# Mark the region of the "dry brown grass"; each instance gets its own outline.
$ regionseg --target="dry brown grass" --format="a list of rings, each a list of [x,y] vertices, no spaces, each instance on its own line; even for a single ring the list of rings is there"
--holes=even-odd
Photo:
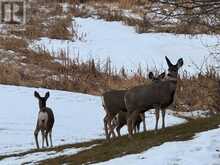
[[[21,38],[13,36],[9,37],[5,36],[0,36],[0,49],[12,50],[17,51],[15,50],[23,49],[27,48],[28,44],[23,38]]]
[[[209,72],[208,72],[203,75],[201,75],[194,77],[189,78],[185,78],[179,81],[178,88],[177,87],[176,106],[177,104],[179,110],[189,111],[194,110],[202,109],[203,110],[207,109],[211,111],[211,112],[218,111],[220,112],[219,104],[220,98],[220,89],[219,78],[217,74],[215,73],[213,74]]]
[[[18,85],[20,85],[20,82],[22,78],[20,74],[19,73],[18,71],[17,73],[17,68],[12,64],[1,64],[0,67],[0,75],[1,75],[0,79],[0,83],[3,84]]]
[[[43,20],[40,18],[36,16],[35,18],[31,17],[29,21],[25,26],[25,31],[22,33],[20,33],[20,36],[22,36],[31,40],[37,39],[38,38],[44,36],[44,26],[42,24]]]
[[[137,0],[119,0],[120,7],[124,8],[128,8],[128,9],[133,7],[133,4],[134,6],[137,2]]]
[[[26,85],[28,86],[43,87],[54,89],[60,89],[70,91],[75,91],[92,94],[99,95],[103,92],[110,89],[126,89],[141,83],[145,83],[147,80],[142,74],[141,72],[138,72],[132,77],[127,78],[127,73],[124,71],[123,75],[114,69],[108,59],[104,65],[92,59],[83,62],[77,57],[74,59],[70,59],[68,53],[62,51],[55,56],[51,54],[46,50],[42,48],[37,49],[39,50],[34,51],[26,49],[16,50],[16,53],[18,53],[16,61],[13,63],[13,67],[8,65],[0,64],[2,68],[0,71],[0,75],[2,78],[1,82],[5,84]],[[7,73],[10,67],[12,71],[9,75]],[[15,77],[15,80],[12,78]],[[2,57],[0,53],[0,57]]]
[[[50,22],[48,26],[48,30],[46,36],[53,39],[59,39],[68,40],[72,40],[72,37],[73,39],[75,35],[76,37],[76,32],[73,30],[72,25],[72,16],[66,16],[65,18],[61,17],[57,17]]]

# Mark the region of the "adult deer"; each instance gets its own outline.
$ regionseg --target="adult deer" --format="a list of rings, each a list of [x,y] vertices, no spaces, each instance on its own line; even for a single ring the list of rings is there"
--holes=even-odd
[[[104,118],[104,127],[106,136],[106,140],[107,138],[109,140],[111,135],[113,135],[113,137],[117,137],[116,136],[114,132],[114,128],[112,125],[112,121],[117,114],[121,111],[123,112],[127,112],[127,109],[124,100],[125,92],[126,94],[127,90],[110,90],[112,91],[105,92],[102,96],[102,102],[106,115]],[[150,72],[149,75],[149,79],[150,79],[155,82],[156,82],[164,78],[165,74],[166,73],[163,73],[157,77],[154,76],[152,72]],[[141,119],[143,122],[144,131],[146,131],[146,126],[144,113],[137,114],[140,115]],[[125,123],[122,121],[120,121],[120,123]]]
[[[109,140],[112,133],[113,137],[117,137],[116,136],[114,132],[114,128],[112,124],[112,121],[117,114],[121,111],[127,111],[126,107],[124,103],[124,96],[127,90],[110,90],[112,91],[105,92],[102,96],[102,104],[104,109],[106,113],[105,117],[104,118],[104,126],[106,138],[107,139]]]
[[[159,113],[159,109],[161,109],[162,113],[162,128],[165,128],[165,111],[168,106],[173,102],[177,84],[177,80],[178,72],[179,68],[183,65],[183,60],[181,57],[174,66],[166,56],[165,58],[168,65],[168,70],[167,79],[163,81],[158,81],[149,85],[143,85],[137,86],[127,91],[125,95],[125,102],[127,110],[129,114],[128,121],[127,120],[128,130],[129,136],[131,137],[133,133],[133,129],[135,126],[135,122],[134,124],[135,119],[132,114],[133,113],[138,113],[136,112],[142,113],[150,109],[155,108],[156,110],[156,120],[155,131],[157,131],[158,127]]]
[[[46,139],[46,143],[47,147],[49,146],[48,141],[48,135],[49,133],[51,147],[53,146],[52,139],[52,130],[54,123],[54,115],[52,110],[48,107],[46,107],[46,102],[50,95],[49,92],[46,93],[44,97],[41,97],[38,92],[35,91],[34,94],[34,96],[38,99],[39,103],[39,111],[38,115],[36,128],[34,132],[35,140],[37,148],[39,149],[38,136],[39,131],[41,131],[42,135],[42,149],[44,146],[44,139]]]

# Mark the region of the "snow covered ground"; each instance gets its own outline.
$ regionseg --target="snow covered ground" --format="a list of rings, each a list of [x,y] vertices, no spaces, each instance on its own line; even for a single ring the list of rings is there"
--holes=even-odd
[[[103,20],[99,20],[92,18],[75,18],[75,21],[78,27],[79,34],[84,33],[86,34],[85,41],[78,40],[75,42],[43,38],[33,43],[30,47],[35,47],[36,45],[45,47],[51,52],[58,52],[62,49],[68,51],[72,57],[76,57],[78,54],[82,60],[86,60],[92,57],[103,62],[109,57],[110,57],[114,66],[119,69],[123,66],[127,68],[129,72],[136,69],[140,63],[144,69],[156,67],[163,70],[167,68],[164,58],[165,55],[175,62],[178,58],[183,57],[185,65],[184,65],[182,70],[186,70],[191,73],[196,73],[200,70],[196,67],[200,67],[205,61],[208,64],[215,64],[214,60],[209,57],[211,47],[206,47],[217,43],[217,36],[202,35],[194,37],[193,38],[185,35],[177,35],[162,33],[137,34],[133,27],[124,26],[121,22],[107,22]]]
[[[2,161],[0,161],[0,164],[9,165],[13,164],[12,163],[12,161],[14,165],[27,164],[37,164],[37,162],[48,159],[50,158],[50,159],[58,157],[63,156],[73,155],[79,152],[92,148],[93,146],[89,147],[81,148],[76,148],[66,149],[60,152],[53,151],[45,152],[40,152],[28,154],[23,156],[19,156],[11,157],[7,158]]]
[[[34,96],[34,91],[36,90],[40,92],[40,94],[44,95],[46,91],[50,91],[50,96],[47,103],[47,106],[53,109],[55,117],[55,123],[53,133],[53,141],[55,146],[63,144],[80,142],[98,138],[104,138],[103,122],[104,112],[102,109],[101,101],[100,97],[77,93],[74,93],[62,91],[21,87],[2,85],[0,85],[0,98],[1,102],[0,115],[0,155],[4,155],[12,153],[19,153],[30,149],[35,148],[33,133],[35,128],[38,111],[38,100]],[[166,122],[167,126],[183,123],[185,120],[180,118],[174,117],[171,112],[166,117]],[[151,112],[146,113],[147,123],[147,129],[153,129],[155,124],[155,115]],[[127,129],[125,127],[122,134],[127,133]],[[41,141],[41,137],[39,133],[39,137]],[[3,159],[0,164],[4,162]]]
[[[141,165],[145,164],[150,165],[220,165],[220,128],[200,133],[195,136],[193,140],[178,142],[168,142],[156,147],[154,147],[142,153],[138,154],[130,155],[119,158],[113,159],[109,161],[96,164],[99,165]]]

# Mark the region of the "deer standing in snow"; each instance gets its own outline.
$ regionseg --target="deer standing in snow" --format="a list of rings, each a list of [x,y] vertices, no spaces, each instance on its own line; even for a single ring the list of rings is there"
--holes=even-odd
[[[51,147],[53,146],[52,139],[52,130],[54,123],[54,115],[52,110],[48,107],[46,107],[46,102],[50,95],[49,92],[46,93],[44,97],[41,97],[38,92],[35,91],[34,94],[34,96],[38,99],[39,103],[39,111],[38,115],[36,128],[34,132],[35,140],[37,148],[39,149],[38,136],[39,131],[41,131],[42,135],[42,149],[44,146],[44,141],[46,138],[46,143],[47,147],[49,146],[48,139],[48,135],[49,133]]]
[[[116,126],[116,131],[119,137],[120,135],[121,137],[120,131],[123,126],[127,125],[128,113],[129,112],[120,111],[116,116],[116,118],[114,120],[114,129]],[[145,116],[144,114],[140,114],[139,112],[135,113],[134,112],[133,116],[135,119],[134,124],[135,122],[134,131],[135,133],[139,132],[140,128],[140,125],[142,121],[141,115]],[[165,76],[165,72],[161,73],[160,75],[156,76],[151,72],[150,72],[148,76],[151,81],[152,79],[152,82],[158,82],[163,80]],[[144,128],[145,130],[143,131],[146,131],[146,127]]]
[[[115,117],[120,111],[125,112],[127,112],[127,109],[124,100],[125,92],[126,94],[127,90],[110,90],[112,91],[105,92],[102,96],[102,102],[106,115],[104,118],[104,127],[106,136],[106,140],[107,138],[109,140],[111,135],[113,135],[113,137],[117,137],[116,136],[114,132],[114,126],[112,125],[112,121]],[[162,80],[165,76],[165,72],[161,74],[157,77],[154,76],[152,72],[150,72],[149,75],[149,79],[155,82]],[[143,122],[144,131],[146,131],[146,126],[144,113],[140,113],[138,114],[133,115],[135,116],[139,116]],[[124,120],[125,116],[118,116],[124,121],[118,121],[118,124],[122,126],[123,125],[124,127],[125,123]],[[119,132],[120,134],[120,128],[118,128]]]
[[[129,136],[131,137],[133,133],[133,129],[135,126],[135,119],[132,114],[133,113],[138,113],[136,112],[142,113],[147,111],[150,109],[155,108],[156,110],[156,120],[155,131],[157,131],[158,127],[159,114],[159,110],[161,109],[162,115],[162,127],[164,130],[165,126],[165,111],[168,106],[173,102],[177,84],[177,80],[178,72],[179,68],[182,67],[183,63],[183,59],[181,58],[178,60],[176,64],[172,64],[170,60],[166,57],[165,57],[168,67],[168,74],[166,80],[157,82],[154,83],[154,82],[149,85],[142,85],[132,88],[126,92],[125,97],[125,102],[129,115],[127,123],[128,127]]]

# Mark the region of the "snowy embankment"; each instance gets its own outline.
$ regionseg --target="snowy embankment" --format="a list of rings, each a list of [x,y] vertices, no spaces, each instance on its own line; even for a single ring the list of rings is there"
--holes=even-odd
[[[77,154],[79,152],[84,151],[88,149],[90,149],[94,146],[90,146],[92,147],[76,148],[65,149],[62,151],[58,152],[54,151],[44,152],[39,152],[27,154],[23,156],[16,156],[7,158],[2,161],[2,163],[0,160],[0,164],[5,164],[9,165],[13,163],[13,164],[17,165],[24,164],[37,164],[37,162],[42,161],[48,159],[50,159],[63,156],[67,156]]]
[[[98,165],[141,165],[145,164],[150,165],[203,165],[220,165],[220,128],[200,133],[195,136],[194,139],[188,141],[174,142],[168,142],[156,147],[154,147],[142,153],[125,156],[101,163],[98,163]]]
[[[44,38],[34,42],[30,47],[41,46],[47,49],[51,52],[58,52],[63,49],[71,53],[69,53],[71,57],[75,57],[79,55],[80,59],[87,60],[91,57],[104,62],[109,56],[113,65],[118,69],[119,69],[123,66],[128,69],[128,73],[137,69],[139,64],[145,69],[149,68],[152,69],[156,66],[159,69],[166,70],[166,65],[164,56],[168,56],[173,61],[174,61],[183,56],[185,64],[182,69],[192,74],[199,72],[199,68],[203,65],[203,70],[207,66],[203,64],[215,65],[213,58],[209,57],[211,48],[206,46],[216,44],[217,40],[217,36],[201,35],[192,37],[185,35],[178,35],[163,33],[151,33],[137,34],[133,27],[129,27],[119,22],[107,22],[103,20],[99,20],[92,18],[75,18],[75,24],[77,24],[78,30],[78,34],[86,34],[83,41],[77,40],[76,42],[59,40]]]
[[[101,100],[99,96],[92,96],[84,94],[67,92],[54,90],[50,90],[50,96],[48,100],[47,105],[53,109],[55,117],[55,123],[53,133],[53,142],[55,146],[63,144],[67,144],[86,141],[99,138],[104,138],[103,122],[104,112],[102,109]],[[42,89],[1,85],[0,86],[0,98],[1,102],[0,117],[0,155],[4,155],[14,153],[20,153],[35,148],[34,138],[33,133],[35,128],[38,111],[38,101],[34,96],[34,92],[35,90],[39,91],[41,95],[44,95],[47,89]],[[69,150],[67,153],[52,153],[48,152],[42,153],[29,154],[21,158],[11,158],[3,159],[0,163],[6,163],[10,160],[23,160],[25,161],[34,159],[37,156],[44,155],[43,158],[53,157],[60,154],[68,154]],[[166,117],[166,122],[167,126],[179,124],[185,122],[185,120],[180,118],[174,117],[171,112]],[[151,112],[146,113],[147,125],[147,129],[153,129],[155,124],[155,117],[151,110]],[[124,127],[123,134],[127,133],[127,129]],[[41,136],[39,133],[39,137],[41,141]]]

